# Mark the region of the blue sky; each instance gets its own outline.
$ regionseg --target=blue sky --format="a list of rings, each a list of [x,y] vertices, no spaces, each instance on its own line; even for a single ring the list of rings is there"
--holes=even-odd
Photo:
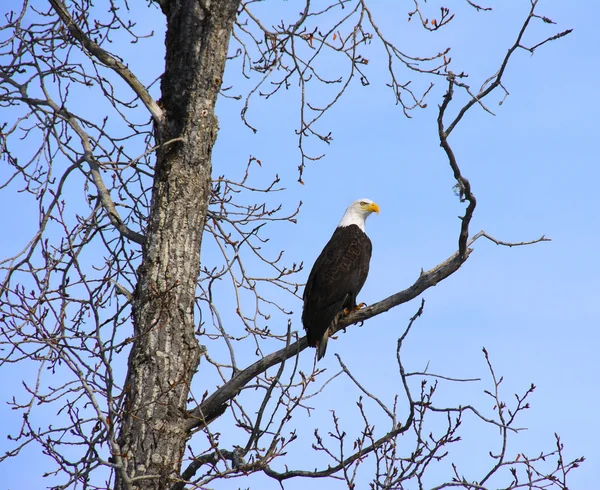
[[[430,366],[431,371],[455,377],[483,377],[483,383],[440,388],[440,399],[447,404],[471,402],[485,408],[486,369],[481,347],[488,349],[497,373],[504,375],[503,389],[507,399],[534,383],[537,387],[522,423],[530,429],[517,437],[513,448],[531,453],[552,447],[554,431],[561,436],[567,460],[584,455],[588,461],[571,475],[571,488],[592,490],[600,479],[599,423],[597,418],[599,365],[597,352],[600,305],[598,244],[599,236],[600,182],[595,129],[600,106],[596,93],[599,82],[596,17],[600,12],[595,1],[573,3],[549,0],[540,3],[539,12],[556,21],[558,26],[539,25],[528,37],[532,42],[572,27],[573,34],[539,49],[533,56],[523,51],[516,54],[503,82],[510,94],[499,107],[499,95],[488,100],[495,117],[474,108],[449,138],[464,175],[470,180],[479,202],[470,232],[483,229],[500,240],[514,241],[531,240],[545,234],[552,242],[508,249],[480,239],[467,263],[456,274],[425,293],[426,309],[407,342],[405,363],[414,371]],[[263,162],[254,175],[258,181],[279,174],[286,189],[283,200],[290,211],[300,199],[304,203],[296,224],[273,229],[273,248],[285,249],[287,258],[305,262],[304,278],[350,202],[368,196],[380,205],[382,212],[366,224],[374,249],[369,278],[359,299],[371,304],[412,284],[421,269],[430,269],[455,252],[462,206],[454,194],[452,174],[437,138],[435,117],[446,84],[441,79],[428,97],[428,108],[405,117],[385,85],[384,59],[374,43],[369,49],[371,86],[352,85],[344,98],[323,119],[322,127],[334,132],[331,146],[311,145],[315,153],[326,151],[325,158],[306,167],[303,187],[296,182],[299,157],[294,130],[298,122],[298,92],[294,87],[268,101],[256,100],[247,115],[259,132],[255,135],[238,119],[243,102],[221,98],[217,108],[221,127],[213,161],[215,175],[241,170],[251,154]],[[468,83],[477,88],[492,74],[516,33],[529,2],[521,1],[498,6],[495,14],[467,12],[442,33],[416,37],[404,14],[386,15],[387,3],[374,2],[381,28],[403,43],[411,42],[417,55],[451,43],[454,71],[470,72]],[[329,345],[327,357],[320,364],[332,374],[338,370],[335,352],[371,391],[388,400],[395,367],[395,341],[419,305],[415,300],[367,322],[363,328],[353,327]],[[157,12],[143,12],[144,22],[159,34],[149,51],[127,44],[112,46],[146,82],[151,82],[162,62],[161,19]],[[351,421],[357,395],[343,382],[334,381],[316,404],[318,415],[303,421],[310,428],[326,419],[332,407]],[[16,231],[0,238],[2,257],[26,243],[26,234],[14,229],[28,209],[14,204],[24,196],[0,192],[0,207],[15,210],[0,217],[0,227]],[[480,448],[488,440],[465,422],[465,447],[455,457],[477,476]],[[15,460],[1,469],[12,488],[27,488],[42,484],[34,471],[22,472],[33,460]],[[235,69],[227,70],[224,85],[245,86]],[[293,328],[301,330],[299,301],[292,316]],[[305,351],[301,366],[310,370],[311,354]],[[0,407],[4,420],[18,421],[4,407]],[[240,481],[219,486],[236,489]],[[294,482],[288,488],[301,488],[304,482]],[[44,464],[34,450],[30,457]],[[315,98],[324,97],[314,85]]]

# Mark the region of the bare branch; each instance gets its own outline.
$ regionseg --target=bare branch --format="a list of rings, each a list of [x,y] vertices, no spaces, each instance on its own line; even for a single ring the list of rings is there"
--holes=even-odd
[[[282,362],[298,354],[308,347],[306,336],[288,346],[266,356],[234,375],[232,379],[218,389],[197,407],[189,412],[188,419],[185,426],[185,430],[189,431],[212,421],[226,410],[226,404],[238,394],[243,387],[258,375],[264,372],[269,368]],[[457,252],[429,271],[423,272],[413,285],[378,302],[341,318],[333,330],[332,335],[339,331],[357,323],[361,323],[373,317],[389,311],[393,307],[403,304],[419,296],[427,289],[436,285],[457,271],[469,255],[471,250],[467,248],[468,252],[464,260]],[[473,244],[476,239],[486,235],[481,231],[469,241],[469,246]],[[536,243],[541,240],[535,240],[530,243]]]
[[[96,58],[107,67],[113,70],[126,82],[145,105],[158,127],[162,129],[164,116],[162,110],[149,94],[144,86],[130,70],[119,60],[102,48],[85,34],[72,17],[68,11],[62,0],[48,0],[71,34],[82,44],[86,51]]]

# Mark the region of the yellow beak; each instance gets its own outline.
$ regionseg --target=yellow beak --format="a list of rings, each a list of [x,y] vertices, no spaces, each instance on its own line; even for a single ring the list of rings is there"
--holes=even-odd
[[[366,208],[369,210],[378,214],[380,213],[380,209],[378,205],[376,203],[372,203]]]

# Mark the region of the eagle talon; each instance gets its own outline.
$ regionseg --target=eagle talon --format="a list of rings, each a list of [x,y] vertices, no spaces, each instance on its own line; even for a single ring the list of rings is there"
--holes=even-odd
[[[345,316],[349,315],[349,314],[360,310],[366,307],[367,305],[366,303],[362,302],[361,303],[351,309],[347,308],[343,310],[343,315]]]

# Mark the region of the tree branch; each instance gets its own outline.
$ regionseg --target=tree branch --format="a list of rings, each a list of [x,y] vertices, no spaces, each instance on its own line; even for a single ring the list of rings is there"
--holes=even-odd
[[[399,435],[405,432],[412,426],[415,419],[415,409],[416,403],[413,399],[407,382],[405,370],[401,361],[400,352],[403,342],[408,334],[417,318],[421,316],[424,306],[424,300],[422,300],[419,309],[411,318],[407,327],[397,343],[397,359],[400,375],[407,399],[409,403],[409,414],[404,424],[396,424],[396,415],[389,410],[379,399],[367,392],[349,372],[339,356],[337,356],[338,360],[344,371],[363,393],[373,400],[377,402],[382,409],[388,414],[392,421],[393,429],[386,434],[375,441],[370,445],[365,447],[361,447],[350,456],[341,460],[336,466],[330,466],[324,470],[317,471],[293,470],[280,473],[273,470],[267,466],[263,469],[264,473],[280,482],[286,479],[300,476],[301,477],[321,478],[333,475],[339,471],[347,468],[355,462],[362,459]],[[357,403],[361,408],[361,401]]]
[[[330,476],[347,467],[365,455],[372,452],[401,433],[406,432],[412,425],[414,417],[414,407],[412,404],[409,416],[404,424],[399,426],[386,434],[377,440],[372,444],[356,452],[336,465],[321,471],[293,470],[280,473],[273,470],[268,466],[263,469],[264,473],[280,482],[287,479],[300,476],[315,478],[321,478]]]
[[[111,69],[121,77],[131,88],[144,104],[150,113],[154,121],[160,129],[163,127],[164,117],[163,111],[150,95],[145,87],[129,69],[120,61],[89,38],[75,22],[64,4],[61,0],[48,0],[71,34],[82,44],[86,51],[92,55],[107,67]]]
[[[461,217],[461,227],[458,244],[459,250],[459,256],[466,260],[468,254],[467,247],[467,242],[469,234],[469,227],[476,205],[476,199],[471,189],[470,182],[462,174],[453,151],[447,140],[450,130],[445,130],[444,119],[445,112],[451,101],[454,93],[455,75],[449,72],[448,79],[449,86],[440,107],[437,121],[440,143],[446,154],[454,176],[457,182],[458,191],[461,202],[467,200],[469,203],[463,217]],[[471,108],[476,98],[472,98],[462,109]]]
[[[122,236],[132,241],[141,245],[145,244],[145,237],[141,234],[131,229],[125,224],[117,210],[108,190],[105,185],[100,170],[100,166],[96,160],[92,157],[91,153],[84,156],[85,161],[89,164],[92,177],[97,190],[98,190],[99,198],[102,204],[110,221],[116,229],[120,232]],[[86,147],[86,154],[88,152]]]
[[[532,241],[515,243],[503,242],[493,239],[483,231],[475,235],[467,244],[466,255],[463,259],[458,251],[443,262],[428,271],[422,273],[413,285],[372,305],[341,318],[332,332],[333,334],[352,325],[357,324],[388,311],[394,307],[412,300],[451,275],[459,269],[469,256],[471,251],[470,246],[479,238],[484,237],[504,246],[513,246],[531,244],[550,240],[544,237]],[[189,431],[209,424],[225,412],[228,402],[238,395],[242,388],[257,376],[272,367],[298,354],[308,347],[306,337],[303,337],[288,346],[266,356],[234,375],[232,379],[218,389],[197,407],[189,411],[187,420],[185,424],[185,430]]]

